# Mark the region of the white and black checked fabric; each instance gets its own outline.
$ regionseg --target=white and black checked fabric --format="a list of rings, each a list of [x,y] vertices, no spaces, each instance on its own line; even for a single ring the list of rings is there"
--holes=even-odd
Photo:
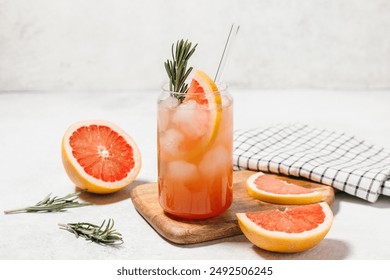
[[[335,188],[374,203],[381,194],[390,196],[390,153],[383,148],[377,147],[347,134],[309,126],[302,124],[279,124],[271,127],[235,131],[233,159],[235,170],[246,169],[303,177]]]

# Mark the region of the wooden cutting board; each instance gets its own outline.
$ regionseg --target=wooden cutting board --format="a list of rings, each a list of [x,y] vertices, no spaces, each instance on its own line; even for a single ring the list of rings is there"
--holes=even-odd
[[[280,205],[267,203],[251,198],[247,193],[245,185],[246,179],[255,172],[251,171],[243,170],[235,172],[233,177],[234,184],[233,188],[234,192],[233,202],[230,208],[220,216],[208,219],[200,220],[187,220],[175,218],[165,213],[160,206],[158,200],[158,187],[157,183],[150,183],[137,186],[131,191],[131,197],[135,208],[158,233],[171,242],[179,244],[193,244],[238,235],[242,233],[237,222],[236,213],[256,211],[286,207],[286,205]],[[292,183],[305,187],[323,192],[325,201],[331,206],[335,198],[333,188],[325,185],[314,183],[310,181],[277,175],[272,175]]]

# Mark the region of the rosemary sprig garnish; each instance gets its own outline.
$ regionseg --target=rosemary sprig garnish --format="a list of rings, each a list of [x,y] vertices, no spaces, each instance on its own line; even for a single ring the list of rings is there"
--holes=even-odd
[[[36,205],[18,209],[4,211],[5,214],[28,213],[45,212],[64,212],[68,208],[73,208],[86,206],[91,205],[90,203],[77,201],[81,192],[75,192],[62,197],[55,196],[51,198],[51,194],[47,195],[44,199],[37,203]]]
[[[193,67],[189,67],[187,70],[187,64],[189,59],[195,51],[197,44],[192,47],[192,43],[187,40],[185,42],[183,39],[174,44],[172,44],[171,53],[172,51],[172,60],[167,60],[164,64],[167,73],[169,78],[169,86],[171,92],[180,93],[186,93],[189,85],[185,82],[191,71],[192,71]],[[183,97],[180,95],[170,93],[172,95],[180,100],[180,102]]]
[[[89,241],[91,241],[103,245],[118,245],[123,243],[122,235],[114,229],[114,219],[109,219],[106,225],[106,219],[100,226],[85,222],[73,223],[63,224],[59,224],[60,229],[63,229],[75,234],[76,237],[82,237]]]

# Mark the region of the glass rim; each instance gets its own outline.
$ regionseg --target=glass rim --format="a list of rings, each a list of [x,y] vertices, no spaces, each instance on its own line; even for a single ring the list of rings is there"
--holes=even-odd
[[[174,95],[178,96],[185,95],[188,93],[186,93],[171,91],[169,88],[169,81],[161,86],[161,90],[166,93],[176,94]],[[221,93],[222,92],[226,92],[228,89],[228,85],[224,83],[216,83],[218,90],[213,92],[217,92]]]

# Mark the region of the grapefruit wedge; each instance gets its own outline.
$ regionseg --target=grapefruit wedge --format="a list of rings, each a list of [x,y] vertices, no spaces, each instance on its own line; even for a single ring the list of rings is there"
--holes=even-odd
[[[288,204],[295,205],[316,203],[322,201],[323,197],[322,193],[318,191],[313,190],[294,184],[281,180],[272,175],[259,172],[252,175],[247,179],[246,183],[246,187],[249,195],[255,198],[266,202],[285,205]]]
[[[186,159],[187,161],[196,162],[200,160],[202,155],[214,142],[218,134],[222,116],[222,98],[217,86],[207,74],[200,70],[196,70],[191,81],[189,88],[181,104],[173,109],[169,121],[173,129],[169,129],[160,132],[159,145],[167,147],[159,150],[162,159],[169,160]],[[169,149],[172,147],[176,149]]]
[[[212,144],[218,134],[219,129],[222,115],[222,98],[217,86],[211,78],[204,72],[200,70],[196,70],[193,77],[185,98],[182,103],[185,103],[194,100],[198,105],[202,105],[209,110],[208,127],[209,125],[208,133],[203,140],[202,146],[207,146]]]
[[[220,93],[219,93],[217,85],[214,82],[206,73],[200,70],[195,70],[192,80],[185,97],[184,101],[195,100],[199,104],[208,105],[212,110],[216,107],[221,105],[222,101]]]
[[[327,203],[323,202],[314,204],[293,206],[282,209],[275,209],[258,212],[238,213],[237,215],[239,226],[244,234],[253,244],[262,249],[275,252],[290,253],[304,251],[316,246],[326,235],[332,226],[333,220],[333,214]]]
[[[131,137],[124,131],[116,125],[108,121],[96,120],[88,120],[72,124],[66,131],[62,140],[62,162],[69,177],[76,186],[89,192],[102,194],[115,192],[129,185],[137,176],[141,167],[141,155],[137,145]]]

